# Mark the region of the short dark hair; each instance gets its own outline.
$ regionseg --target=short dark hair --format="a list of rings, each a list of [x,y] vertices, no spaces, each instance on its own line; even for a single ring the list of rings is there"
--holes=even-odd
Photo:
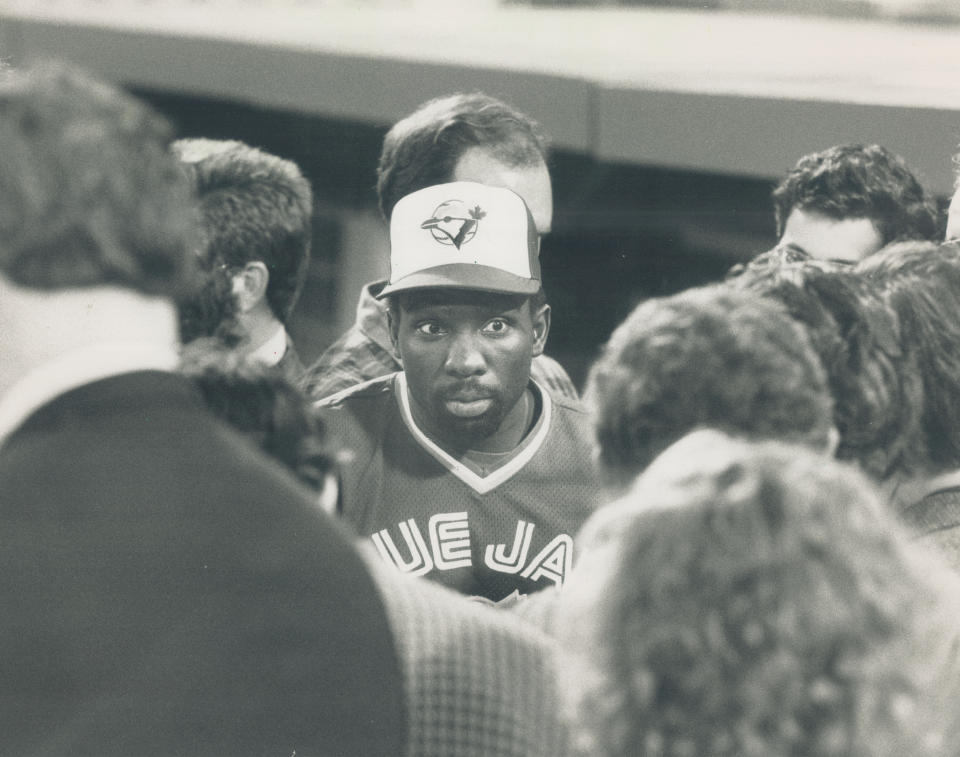
[[[193,179],[198,198],[207,256],[211,262],[240,267],[252,261],[261,261],[270,272],[266,296],[272,312],[282,322],[286,322],[303,286],[310,260],[313,203],[311,187],[296,164],[240,142],[193,138],[178,140],[174,145],[175,151]]]
[[[394,206],[402,197],[426,187],[450,181],[457,162],[469,148],[480,147],[507,165],[526,166],[547,160],[548,142],[536,121],[498,99],[478,92],[469,94],[459,93],[430,100],[393,126],[385,136],[379,161],[377,187],[379,206],[383,217],[389,221]]]
[[[241,433],[260,449],[283,464],[305,484],[317,491],[322,490],[326,474],[335,471],[335,457],[327,442],[322,421],[313,410],[311,400],[276,366],[267,366],[251,361],[244,355],[227,349],[219,341],[199,339],[186,347],[182,356],[180,371],[193,381],[211,412]]]
[[[637,755],[804,755],[808,757],[930,755],[955,754],[955,716],[956,579],[940,556],[912,539],[863,476],[854,469],[798,446],[774,442],[750,443],[711,431],[700,431],[683,439],[657,459],[622,500],[599,510],[580,532],[580,561],[564,588],[559,619],[566,655],[561,672],[576,743],[594,757]],[[602,531],[598,548],[595,525]]]
[[[665,448],[694,428],[706,426],[753,438],[784,438],[826,448],[832,424],[832,404],[824,372],[803,330],[779,306],[756,295],[718,285],[688,290],[671,296],[651,299],[639,305],[615,331],[589,373],[585,397],[592,414],[600,464],[608,481],[615,486],[629,483]]]
[[[773,195],[778,236],[782,235],[788,217],[794,208],[818,212],[833,219],[866,218],[878,229],[883,245],[907,239],[935,240],[940,233],[937,206],[901,157],[878,145],[849,144],[836,146],[803,156],[774,190]]]
[[[169,152],[171,125],[143,103],[111,86],[51,62],[34,68],[0,72],[0,271],[13,282],[33,288],[50,289],[112,285],[174,300],[194,288],[192,250],[196,243],[196,224],[189,185]]]
[[[755,293],[778,303],[805,329],[827,375],[834,402],[834,421],[839,434],[837,458],[857,461],[863,469],[877,479],[912,470],[918,461],[918,435],[922,401],[922,388],[913,353],[901,344],[898,318],[850,266],[812,259],[796,252],[762,254],[726,281],[730,286]]]
[[[938,472],[960,466],[960,246],[955,243],[906,242],[888,246],[860,262],[855,269],[878,293],[898,317],[903,347],[916,353],[917,371],[923,385],[923,407],[921,419],[925,473]]]

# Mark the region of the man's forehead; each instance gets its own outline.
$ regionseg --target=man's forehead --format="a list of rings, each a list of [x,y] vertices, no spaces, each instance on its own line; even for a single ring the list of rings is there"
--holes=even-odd
[[[816,259],[857,262],[883,247],[883,238],[875,223],[869,218],[861,217],[834,218],[816,210],[798,207],[792,210],[786,221],[780,244],[792,245],[801,249]]]
[[[426,309],[467,307],[503,311],[521,308],[528,299],[528,296],[480,290],[449,288],[430,288],[405,292],[397,294],[398,304],[401,309],[408,312]]]
[[[529,164],[517,165],[503,162],[490,150],[478,146],[467,149],[456,163],[451,179],[455,181],[472,181],[492,186],[504,187],[513,191],[523,199],[529,210],[540,235],[548,234],[552,227],[553,207],[551,179],[546,164],[542,159]]]

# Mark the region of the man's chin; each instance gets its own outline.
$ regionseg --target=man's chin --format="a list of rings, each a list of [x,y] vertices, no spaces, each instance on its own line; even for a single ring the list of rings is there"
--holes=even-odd
[[[489,413],[495,408],[495,400],[491,398],[483,398],[481,399],[464,400],[458,399],[449,399],[444,401],[444,407],[448,416],[466,421],[472,420],[476,418],[480,418]]]
[[[481,414],[470,416],[447,414],[443,426],[443,434],[449,443],[461,449],[467,449],[493,435],[499,427],[501,419],[499,414],[493,408]]]

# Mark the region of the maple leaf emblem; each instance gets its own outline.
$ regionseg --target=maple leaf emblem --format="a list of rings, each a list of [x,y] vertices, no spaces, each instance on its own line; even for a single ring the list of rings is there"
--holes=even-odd
[[[448,244],[460,249],[462,245],[470,241],[476,233],[479,221],[488,214],[478,205],[471,208],[465,207],[463,203],[458,200],[450,200],[438,206],[431,217],[421,223],[421,228],[429,230],[434,239],[442,244]]]

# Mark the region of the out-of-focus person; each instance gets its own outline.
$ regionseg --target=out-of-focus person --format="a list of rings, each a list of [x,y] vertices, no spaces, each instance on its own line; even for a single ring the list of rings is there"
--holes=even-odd
[[[883,481],[912,464],[922,408],[922,384],[913,350],[901,343],[898,318],[871,286],[845,264],[815,259],[800,250],[778,247],[738,267],[728,278],[725,284],[777,302],[805,329],[826,373],[834,407],[834,424],[838,432],[837,459],[855,461],[877,482]]]
[[[295,163],[237,141],[190,138],[175,141],[172,148],[193,182],[198,199],[203,243],[199,258],[203,281],[197,296],[181,303],[181,336],[185,344],[202,337],[217,337],[250,359],[265,365],[277,366],[294,380],[300,380],[305,370],[285,326],[302,290],[310,261],[313,205],[310,185]]]
[[[957,578],[934,554],[913,541],[860,472],[797,444],[743,441],[706,429],[687,436],[660,455],[616,507],[621,518],[586,523],[583,539],[596,543],[574,572],[561,598],[559,630],[566,654],[560,669],[579,754],[601,757],[653,755],[889,757],[956,754]]]
[[[319,506],[328,511],[335,509],[337,498],[336,461],[337,453],[327,444],[323,426],[306,396],[298,387],[294,378],[285,373],[229,348],[216,338],[200,338],[185,346],[181,353],[178,369],[195,384],[210,411],[248,438],[261,450],[284,464],[310,489],[317,493]]]
[[[826,451],[833,448],[835,431],[832,424],[832,403],[824,371],[805,333],[780,306],[753,295],[717,284],[643,302],[616,329],[589,373],[585,398],[592,419],[598,462],[604,479],[613,492],[628,487],[660,452],[687,433],[699,427],[710,427],[748,438],[788,439]]]
[[[594,438],[594,457],[604,489],[603,502],[610,502],[626,491],[661,451],[695,429],[707,427],[748,439],[789,439],[830,455],[836,442],[827,378],[804,330],[777,303],[718,284],[649,300],[639,305],[615,331],[589,372],[585,396]],[[528,622],[554,635],[558,630],[557,609],[560,592],[552,588],[517,603],[511,610]],[[617,510],[604,504],[591,519],[617,518]],[[578,556],[583,551],[577,537]]]
[[[911,441],[909,462],[885,486],[894,506],[912,527],[943,550],[953,565],[960,568],[960,244],[903,243],[890,246],[858,265],[856,270],[880,295],[899,319],[902,344],[916,355],[916,372],[922,384],[922,407],[918,432]]]
[[[207,412],[195,388],[179,373],[176,300],[196,286],[193,195],[170,150],[171,129],[163,119],[129,95],[60,66],[7,72],[0,81],[0,317],[4,356],[0,366],[0,605],[0,753],[13,755],[184,756],[277,754],[402,755],[407,733],[402,673],[383,600],[346,530],[318,509],[312,495],[285,470]]]

